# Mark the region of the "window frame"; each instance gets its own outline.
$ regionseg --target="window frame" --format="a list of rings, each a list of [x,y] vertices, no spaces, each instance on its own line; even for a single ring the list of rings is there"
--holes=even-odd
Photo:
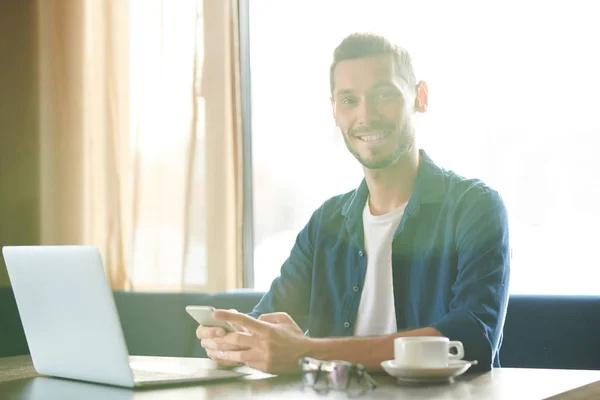
[[[240,71],[242,146],[243,184],[243,221],[242,225],[243,275],[243,288],[254,288],[254,257],[253,182],[252,155],[252,125],[251,92],[250,48],[249,7],[249,1],[241,0],[238,3],[239,33]]]

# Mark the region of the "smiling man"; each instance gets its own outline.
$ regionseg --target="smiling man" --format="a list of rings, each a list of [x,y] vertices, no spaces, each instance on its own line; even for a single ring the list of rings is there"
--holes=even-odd
[[[498,354],[507,305],[510,262],[507,212],[500,195],[480,180],[465,178],[437,166],[424,151],[418,148],[414,120],[418,114],[427,111],[428,89],[425,82],[416,80],[409,54],[380,36],[372,34],[352,34],[343,40],[335,50],[330,72],[331,102],[334,118],[348,149],[363,166],[365,178],[356,190],[328,199],[316,210],[302,231],[271,287],[250,315],[221,310],[214,312],[214,318],[232,322],[243,328],[242,332],[226,333],[221,329],[199,326],[197,334],[210,357],[222,365],[242,363],[267,372],[278,373],[298,370],[298,358],[305,356],[326,360],[343,360],[360,363],[371,369],[378,369],[382,361],[394,358],[393,339],[404,336],[445,336],[464,343],[465,359],[477,360],[479,370],[499,366]],[[300,319],[307,321],[307,332],[303,332],[296,323]]]

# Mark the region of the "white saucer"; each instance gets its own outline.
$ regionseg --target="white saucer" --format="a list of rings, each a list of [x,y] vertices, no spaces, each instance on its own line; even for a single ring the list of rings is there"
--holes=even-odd
[[[381,365],[386,372],[401,381],[420,383],[447,381],[466,372],[474,363],[474,362],[463,360],[450,360],[447,367],[428,368],[426,367],[413,367],[396,365],[394,360],[389,360],[381,363]]]

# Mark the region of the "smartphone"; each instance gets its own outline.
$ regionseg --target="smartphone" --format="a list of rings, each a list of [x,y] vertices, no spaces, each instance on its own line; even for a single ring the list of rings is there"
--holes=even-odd
[[[213,319],[212,315],[215,310],[215,308],[211,306],[201,306],[187,305],[186,308],[187,313],[195,319],[200,325],[212,327],[219,327],[223,328],[227,332],[232,332],[236,331],[233,325],[225,321],[218,321]]]

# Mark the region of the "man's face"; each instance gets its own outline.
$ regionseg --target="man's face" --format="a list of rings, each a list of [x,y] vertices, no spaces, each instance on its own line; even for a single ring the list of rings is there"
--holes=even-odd
[[[402,156],[413,148],[415,135],[412,120],[415,99],[414,88],[409,88],[406,82],[397,71],[391,54],[357,59],[345,60],[338,64],[334,72],[334,88],[332,100],[333,111],[336,124],[340,128],[348,149],[363,166],[370,169],[381,169],[395,164]]]

